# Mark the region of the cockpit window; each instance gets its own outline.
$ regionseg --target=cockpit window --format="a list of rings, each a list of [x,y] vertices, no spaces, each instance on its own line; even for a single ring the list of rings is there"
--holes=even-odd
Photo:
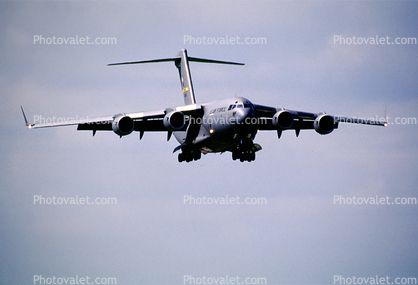
[[[228,111],[230,111],[236,108],[252,108],[250,109],[254,110],[254,106],[251,104],[252,103],[247,101],[242,103],[240,102],[241,103],[236,102],[235,104],[232,104],[228,106]]]

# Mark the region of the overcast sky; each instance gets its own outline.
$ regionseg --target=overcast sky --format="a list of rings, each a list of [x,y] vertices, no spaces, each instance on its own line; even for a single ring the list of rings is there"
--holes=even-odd
[[[319,1],[247,1],[68,2],[64,1],[4,2],[0,3],[0,111],[2,115],[0,145],[0,284],[34,284],[34,278],[97,277],[115,278],[118,284],[194,284],[184,278],[212,278],[239,277],[241,283],[247,278],[264,278],[268,284],[334,284],[335,276],[345,278],[389,277],[392,283],[397,278],[418,277],[418,205],[346,205],[334,202],[335,197],[368,199],[387,196],[392,203],[397,198],[418,198],[417,114],[418,110],[417,44],[371,44],[371,39],[418,38],[418,3],[414,1],[363,1],[359,2]],[[329,114],[362,117],[383,117],[387,105],[388,127],[341,124],[332,134],[322,136],[313,131],[302,131],[299,137],[287,130],[279,141],[275,132],[260,132],[255,139],[263,148],[252,163],[232,161],[230,153],[204,155],[200,161],[179,164],[172,150],[178,145],[174,138],[167,142],[165,133],[146,133],[140,142],[137,132],[121,139],[112,132],[77,132],[75,127],[27,130],[19,106],[24,108],[29,121],[44,118],[94,117],[180,106],[183,102],[177,71],[172,63],[108,67],[107,63],[171,57],[185,47],[190,56],[244,62],[246,66],[236,66],[190,63],[196,98],[199,103],[235,96],[246,97],[254,103],[311,112],[325,111]],[[183,203],[186,196],[196,198],[259,197],[268,203],[254,205],[203,205]],[[118,204],[92,205],[34,205],[34,198],[46,198],[115,198]],[[46,44],[54,37],[62,40],[74,37],[116,39],[112,44]],[[262,39],[258,44],[198,44],[204,38],[214,40],[223,38]],[[192,36],[196,43],[184,40]]]

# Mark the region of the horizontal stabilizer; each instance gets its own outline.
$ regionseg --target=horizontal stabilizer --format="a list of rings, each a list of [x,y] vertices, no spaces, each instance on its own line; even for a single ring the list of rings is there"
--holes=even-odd
[[[196,58],[192,57],[188,57],[189,62],[190,61],[206,63],[226,64],[237,65],[246,65],[243,63],[232,62],[226,61],[214,60],[210,59]]]
[[[127,62],[116,63],[108,64],[108,66],[121,65],[133,64],[150,63],[161,62],[165,62],[174,61],[180,58],[181,57],[176,57],[174,58],[157,59],[151,60],[145,60],[141,61]]]
[[[166,62],[173,61],[179,72],[181,86],[183,94],[185,105],[190,105],[196,103],[189,66],[188,62],[191,61],[205,63],[225,64],[236,65],[244,65],[244,63],[241,63],[225,61],[209,59],[190,57],[187,54],[187,50],[183,49],[174,57],[169,58],[146,60],[129,62],[113,63],[107,65],[110,66],[121,65],[136,64],[149,63]]]
[[[134,64],[149,63],[166,62],[179,60],[182,57],[178,56],[180,57],[168,58],[160,59],[148,60],[129,62],[114,63],[108,64],[108,66],[123,65]],[[225,64],[238,65],[246,65],[243,63],[233,62],[216,60],[200,58],[191,57],[187,57],[188,61],[198,62],[205,63]]]

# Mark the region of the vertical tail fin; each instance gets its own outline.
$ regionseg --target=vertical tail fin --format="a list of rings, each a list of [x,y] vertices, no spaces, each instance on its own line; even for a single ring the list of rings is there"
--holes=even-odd
[[[185,105],[195,104],[196,102],[193,87],[189,65],[189,61],[201,62],[206,63],[228,64],[237,65],[245,65],[242,63],[231,62],[215,60],[199,58],[189,57],[186,49],[183,49],[173,58],[157,59],[132,62],[127,62],[108,64],[109,66],[116,65],[135,64],[144,63],[161,62],[174,61],[175,65],[178,69],[179,73],[181,86],[183,94]]]
[[[175,64],[178,69],[180,78],[180,82],[183,94],[185,105],[195,104],[196,103],[193,86],[190,71],[189,65],[188,61],[187,50],[183,49],[181,50],[180,50],[176,57]]]

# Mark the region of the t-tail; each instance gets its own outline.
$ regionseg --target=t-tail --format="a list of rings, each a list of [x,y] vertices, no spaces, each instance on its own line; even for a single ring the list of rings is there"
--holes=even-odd
[[[180,82],[183,94],[185,105],[190,105],[196,103],[192,81],[191,76],[189,65],[189,61],[208,63],[226,64],[239,65],[244,65],[244,63],[240,63],[224,61],[208,59],[189,57],[186,49],[181,49],[175,58],[171,58],[148,60],[139,61],[131,62],[127,62],[108,64],[109,66],[116,65],[134,64],[160,62],[173,61],[179,72]]]
[[[175,64],[178,69],[180,78],[180,82],[183,94],[185,105],[195,104],[196,103],[193,86],[188,61],[187,50],[183,49],[176,55],[179,57],[175,60]]]

